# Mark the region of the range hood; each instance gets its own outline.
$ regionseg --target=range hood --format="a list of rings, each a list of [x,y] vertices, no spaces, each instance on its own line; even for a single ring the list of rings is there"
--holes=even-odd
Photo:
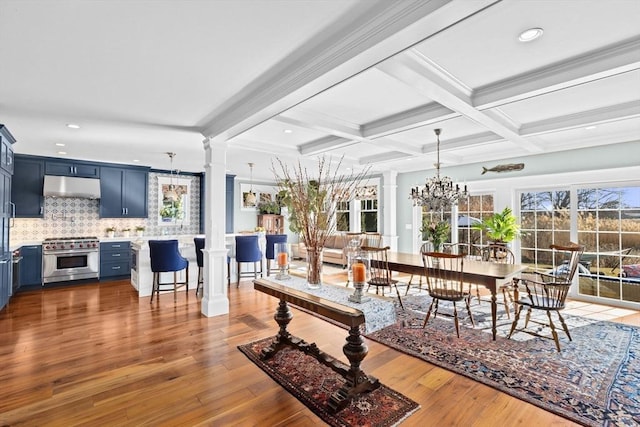
[[[100,180],[93,178],[84,178],[64,176],[45,175],[44,180],[43,195],[55,197],[68,197],[83,198],[98,199],[101,197],[100,190]]]

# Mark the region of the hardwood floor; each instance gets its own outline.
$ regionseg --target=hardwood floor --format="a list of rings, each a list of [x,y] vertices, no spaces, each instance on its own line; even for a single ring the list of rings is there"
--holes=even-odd
[[[277,328],[272,316],[278,303],[275,299],[253,290],[250,280],[229,288],[230,314],[206,319],[200,312],[199,302],[192,289],[187,295],[181,291],[175,305],[171,294],[160,295],[160,304],[149,305],[149,298],[139,299],[128,281],[114,281],[18,293],[0,314],[0,352],[3,368],[0,374],[0,425],[36,425],[40,426],[105,425],[315,426],[321,424],[320,419],[259,369],[237,350],[236,345],[276,334]],[[532,425],[569,426],[573,423],[493,389],[396,351],[368,339],[369,353],[363,363],[363,369],[421,404],[422,408],[405,422],[402,426],[457,426]],[[346,362],[341,352],[346,331],[296,309],[289,329],[293,334],[316,342],[320,348]],[[640,314],[625,316],[624,321],[637,325]]]

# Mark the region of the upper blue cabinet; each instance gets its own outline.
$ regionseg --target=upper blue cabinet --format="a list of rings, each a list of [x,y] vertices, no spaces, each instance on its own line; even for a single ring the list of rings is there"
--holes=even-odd
[[[18,218],[43,218],[44,214],[44,198],[43,193],[44,171],[44,161],[41,159],[25,156],[16,155],[14,177],[12,188],[11,199],[15,206],[15,216]]]
[[[138,167],[102,167],[100,173],[100,187],[101,191],[100,208],[100,218],[148,218],[148,168]]]
[[[57,161],[46,161],[45,166],[45,174],[48,175],[69,176],[93,178],[100,178],[100,167],[98,164],[89,162],[56,160]]]

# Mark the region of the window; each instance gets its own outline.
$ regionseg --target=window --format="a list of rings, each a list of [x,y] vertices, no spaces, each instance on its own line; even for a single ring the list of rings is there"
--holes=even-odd
[[[520,194],[521,251],[521,262],[532,265],[541,270],[551,268],[552,262],[550,245],[554,243],[567,244],[570,240],[570,190],[556,190],[552,191],[530,192]]]
[[[577,217],[578,241],[586,247],[582,259],[579,293],[599,297],[625,301],[640,302],[640,239],[640,187],[596,187],[577,189]]]
[[[342,201],[337,203],[336,210],[336,227],[337,231],[349,231],[349,226],[350,212],[349,205],[350,205],[348,201]]]
[[[368,199],[366,200],[360,200],[361,208],[361,231],[366,232],[378,232],[378,199]]]
[[[583,295],[628,302],[640,302],[640,186],[614,187],[582,187],[573,191],[567,189],[524,193],[520,194],[521,246],[521,263],[529,264],[542,271],[552,268],[551,251],[549,247],[552,243],[565,244],[570,242],[572,217],[571,212],[575,208],[577,241],[586,247],[578,271],[578,293]]]
[[[486,217],[494,214],[494,199],[492,194],[481,194],[479,195],[472,195],[458,203],[458,242],[469,244],[470,255],[476,254],[476,249],[481,245],[486,244],[484,233],[480,230],[474,230],[470,226],[481,221]]]

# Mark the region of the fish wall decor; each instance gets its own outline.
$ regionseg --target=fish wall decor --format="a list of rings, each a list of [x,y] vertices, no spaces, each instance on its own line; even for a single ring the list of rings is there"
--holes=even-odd
[[[482,175],[483,175],[487,172],[506,172],[523,170],[525,165],[523,164],[525,163],[519,163],[515,164],[510,164],[498,165],[494,167],[490,168],[483,167]]]

